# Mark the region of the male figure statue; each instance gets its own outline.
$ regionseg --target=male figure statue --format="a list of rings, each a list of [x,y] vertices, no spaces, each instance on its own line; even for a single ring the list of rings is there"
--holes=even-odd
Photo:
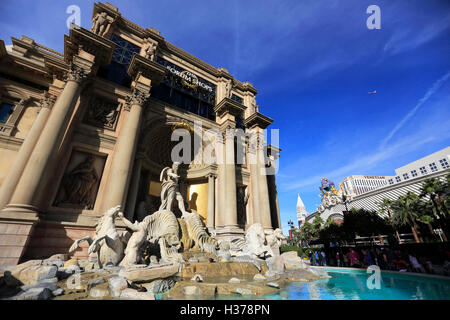
[[[141,53],[144,57],[153,61],[155,57],[156,50],[156,46],[154,43],[147,39],[145,44],[143,48],[142,49],[142,53]]]
[[[93,23],[92,27],[90,31],[100,36],[104,36],[107,31],[107,26],[109,25],[109,21],[108,21],[106,12],[101,12],[103,13],[97,13],[93,19]]]
[[[160,181],[162,182],[161,199],[161,205],[159,211],[163,210],[167,210],[172,211],[172,204],[175,197],[178,202],[178,206],[181,212],[185,212],[184,200],[179,190],[179,181],[178,183],[180,177],[177,173],[179,165],[179,162],[174,162],[172,168],[167,167],[162,170],[160,177]]]
[[[228,80],[226,84],[225,90],[225,94],[226,98],[231,98],[232,94],[231,95],[232,85],[232,80]]]

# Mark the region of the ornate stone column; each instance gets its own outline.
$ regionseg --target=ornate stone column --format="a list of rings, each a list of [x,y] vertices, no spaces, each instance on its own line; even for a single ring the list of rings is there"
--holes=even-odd
[[[263,130],[274,121],[258,112],[253,112],[244,122],[251,133],[253,146],[256,147],[256,159],[253,159],[251,168],[252,182],[257,184],[258,202],[257,208],[254,212],[254,219],[261,223],[265,230],[272,230],[270,203],[268,188],[268,183],[266,173],[264,149],[264,139]]]
[[[225,97],[221,102],[217,104],[214,110],[217,116],[217,122],[220,124],[222,133],[225,137],[225,148],[223,158],[226,162],[219,165],[218,169],[219,175],[219,183],[220,201],[218,217],[219,217],[219,228],[216,232],[217,236],[224,238],[228,238],[242,235],[243,230],[238,227],[237,220],[237,212],[236,173],[234,141],[236,124],[235,120],[236,116],[244,114],[245,106],[229,98]]]
[[[258,187],[258,177],[259,175],[257,163],[257,144],[258,140],[256,134],[251,134],[249,142],[249,162],[250,172],[251,196],[252,212],[251,216],[251,220],[248,224],[261,223],[260,216],[260,199],[259,195],[260,195]]]
[[[0,191],[0,209],[4,208],[7,205],[11,198],[32,152],[40,135],[49,116],[52,107],[57,97],[47,94],[41,102],[41,108],[19,151],[12,167],[9,171],[7,176],[3,182]]]
[[[274,229],[281,228],[281,222],[279,206],[275,174],[267,176],[268,183],[269,187],[269,193],[271,204],[272,226]],[[275,161],[279,158],[279,154],[281,151],[281,149],[272,145],[268,145],[268,150],[270,155],[269,160],[269,167],[274,173],[277,165]]]
[[[272,229],[271,215],[270,206],[270,202],[268,188],[268,183],[267,179],[265,163],[264,146],[264,137],[262,132],[258,132],[257,155],[257,166],[258,188],[260,207],[260,222],[264,228],[269,230]]]
[[[139,189],[141,174],[143,155],[139,153],[136,157],[135,162],[133,168],[133,173],[132,175],[130,189],[128,194],[127,205],[125,210],[126,216],[128,220],[132,220],[134,216],[136,206],[136,202]]]
[[[228,228],[237,228],[237,205],[236,182],[236,168],[234,158],[234,136],[235,138],[234,129],[228,128],[225,133],[226,139],[226,152],[225,175],[225,195],[224,222],[224,226]]]
[[[164,67],[141,56],[135,53],[130,63],[128,74],[134,78],[131,94],[128,96],[124,111],[128,112],[126,116],[125,123],[120,132],[119,137],[114,148],[114,152],[104,199],[102,205],[103,210],[106,210],[117,205],[125,206],[128,187],[135,155],[135,151],[138,141],[141,121],[145,102],[150,96],[149,92],[152,84],[158,84],[162,79],[165,73]]]
[[[44,186],[51,175],[53,165],[58,159],[58,151],[63,141],[65,133],[72,117],[77,118],[74,110],[80,95],[83,80],[90,74],[95,72],[100,65],[109,63],[114,47],[114,43],[94,35],[83,28],[78,27],[70,29],[70,36],[64,37],[64,60],[66,64],[54,65],[49,59],[44,62],[45,66],[52,71],[56,68],[58,74],[61,71],[67,72],[64,86],[45,123],[25,166],[22,174],[8,204],[0,213],[0,228],[4,231],[0,245],[0,265],[18,263],[23,254],[35,224],[39,221],[38,212],[38,207],[39,194],[47,191]]]
[[[218,164],[217,190],[216,191],[218,195],[218,204],[217,209],[215,213],[215,223],[214,227],[216,228],[224,226],[223,220],[225,204],[225,146],[223,136],[221,133],[218,133],[216,141],[215,140],[216,146],[216,152]]]
[[[77,64],[72,64],[71,69],[67,74],[67,82],[61,94],[56,102],[45,126],[36,144],[24,170],[22,176],[10,201],[10,203],[5,209],[21,210],[37,212],[37,209],[33,205],[34,196],[46,172],[47,166],[49,165],[51,158],[55,156],[56,151],[62,140],[64,131],[66,128],[80,93],[81,83],[90,71]],[[83,61],[85,65],[89,65],[88,61]]]
[[[148,90],[135,87],[130,96],[126,99],[128,100],[124,110],[128,112],[126,122],[121,131],[115,146],[114,151],[113,158],[110,170],[110,177],[105,192],[106,196],[103,202],[103,210],[119,205],[124,206],[128,184],[136,147],[139,129],[141,121],[144,104],[149,96]]]
[[[208,230],[209,231],[213,230],[215,225],[215,181],[216,175],[212,173],[211,173],[209,174],[208,175],[208,194],[207,213],[207,217],[206,221]]]

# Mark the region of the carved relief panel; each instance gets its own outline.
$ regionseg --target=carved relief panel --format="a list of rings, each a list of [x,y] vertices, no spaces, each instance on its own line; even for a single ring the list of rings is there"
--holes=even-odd
[[[106,158],[88,153],[75,150],[72,153],[71,157],[60,184],[59,190],[55,201],[53,205],[59,207],[74,208],[92,210],[94,207]]]
[[[105,99],[99,96],[94,95],[90,97],[84,119],[85,123],[98,127],[103,128],[110,130],[115,130],[120,111],[121,105],[117,102],[112,102]]]

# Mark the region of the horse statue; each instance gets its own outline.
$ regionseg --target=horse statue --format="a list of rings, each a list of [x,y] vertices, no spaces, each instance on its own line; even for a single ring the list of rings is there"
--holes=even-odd
[[[75,251],[83,241],[87,241],[89,244],[88,254],[97,253],[98,261],[100,268],[109,264],[117,266],[124,256],[124,250],[127,243],[127,237],[120,235],[115,226],[115,220],[119,215],[121,207],[120,204],[106,211],[98,221],[96,227],[95,235],[92,240],[89,236],[76,240],[69,249],[69,254]]]

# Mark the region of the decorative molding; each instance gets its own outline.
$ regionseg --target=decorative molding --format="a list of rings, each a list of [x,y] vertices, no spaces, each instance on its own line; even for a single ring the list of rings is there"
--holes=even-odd
[[[40,100],[41,108],[46,108],[51,110],[51,109],[54,105],[56,101],[57,97],[47,92],[45,92],[44,97]]]
[[[98,127],[103,128],[114,131],[116,128],[117,122],[120,112],[120,104],[116,102],[109,101],[102,97],[98,95],[93,94],[89,94],[88,102],[86,107],[86,111],[84,119],[85,123]]]
[[[235,116],[236,116],[240,115],[245,112],[246,108],[245,106],[230,98],[225,98],[213,108],[219,118],[225,114],[229,113]]]
[[[87,76],[85,69],[76,65],[72,63],[70,67],[70,70],[67,72],[64,80],[67,81],[74,81],[81,84],[81,83]]]
[[[25,139],[22,139],[10,136],[4,135],[0,135],[0,147],[6,149],[17,151],[19,150],[24,140]]]
[[[166,68],[158,63],[150,60],[136,53],[134,53],[127,71],[129,75],[139,81],[138,77],[141,76],[151,80],[152,85],[158,85],[162,80],[166,73]]]
[[[106,65],[110,63],[115,46],[115,44],[111,41],[95,34],[81,27],[72,25],[74,26],[70,30],[69,36],[65,35],[64,44],[64,58],[66,63],[70,63],[80,52],[82,50],[90,54],[95,56],[95,61],[97,65]]]
[[[11,136],[12,136],[14,131],[16,128],[20,118],[26,106],[30,101],[30,97],[27,97],[20,99],[19,102],[15,103],[13,110],[6,123],[0,123],[0,135]]]
[[[90,145],[97,147],[105,148],[111,150],[113,149],[116,142],[116,137],[112,136],[102,133],[100,129],[92,130],[91,128],[87,129],[87,127],[81,127],[75,131],[74,140],[75,141]]]
[[[255,112],[246,119],[244,121],[245,126],[249,128],[253,128],[258,127],[262,129],[266,129],[269,125],[273,123],[272,119],[266,116],[265,116],[258,112]]]
[[[140,88],[133,88],[133,90],[130,95],[129,95],[125,98],[126,102],[124,106],[124,110],[129,111],[131,110],[131,106],[134,105],[138,105],[143,106],[147,100],[150,96],[150,94],[149,93],[139,89]]]

